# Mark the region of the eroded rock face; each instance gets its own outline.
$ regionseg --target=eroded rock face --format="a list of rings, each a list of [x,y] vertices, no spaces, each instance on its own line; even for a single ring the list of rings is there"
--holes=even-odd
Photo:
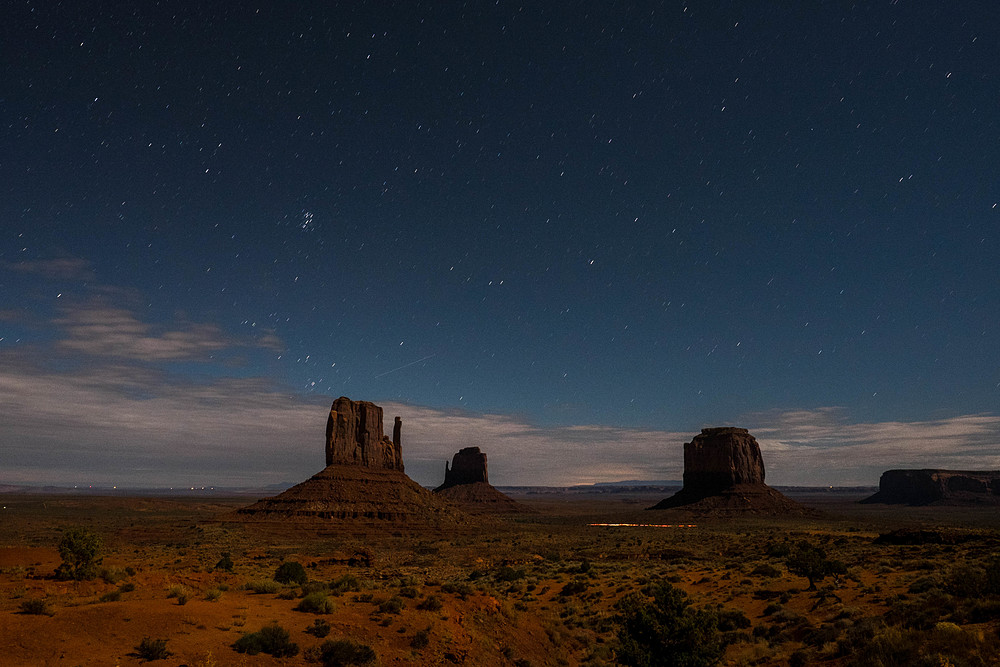
[[[465,447],[455,454],[450,469],[446,461],[445,478],[443,484],[435,490],[439,491],[454,486],[479,482],[488,483],[487,459],[485,453],[481,451],[479,447]]]
[[[956,505],[973,504],[1000,504],[1000,471],[960,471],[936,469],[901,469],[886,471],[880,476],[879,492],[862,502],[875,503],[919,505],[938,504]]]
[[[678,492],[650,509],[664,509],[679,508],[708,515],[743,514],[808,514],[813,512],[764,484],[765,472],[759,444],[746,429],[733,427],[705,428],[688,443],[684,444],[684,487]]]
[[[764,484],[765,472],[759,445],[755,439],[746,429],[731,427],[705,428],[688,443],[684,444],[684,489],[703,496],[716,494],[732,486],[744,484]]]
[[[390,440],[383,432],[383,409],[368,401],[353,401],[345,397],[339,397],[332,405],[326,428],[326,465],[354,465],[404,471],[400,441],[401,421],[397,416],[394,428],[394,439]]]

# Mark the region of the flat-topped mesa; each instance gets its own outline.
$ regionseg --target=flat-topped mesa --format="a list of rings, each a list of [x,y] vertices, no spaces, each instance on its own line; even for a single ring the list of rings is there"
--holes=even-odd
[[[444,482],[434,490],[439,491],[454,486],[479,482],[488,483],[487,458],[485,453],[481,451],[479,447],[465,447],[455,454],[450,469],[446,461]]]
[[[714,495],[736,485],[764,485],[765,472],[759,445],[753,436],[744,428],[729,427],[703,428],[700,434],[684,445],[684,488],[703,496]]]
[[[684,486],[680,491],[649,509],[665,509],[678,508],[701,514],[721,516],[747,514],[777,515],[782,514],[810,514],[815,512],[789,499],[765,484],[765,471],[759,444],[746,429],[733,427],[703,428],[700,434],[684,445]]]
[[[353,401],[346,397],[340,397],[333,402],[326,426],[326,465],[354,465],[393,470],[404,471],[400,442],[401,420],[396,416],[392,441],[383,432],[383,408],[367,401]]]
[[[917,505],[1000,505],[1000,471],[963,471],[939,469],[896,469],[881,473],[878,493],[860,502],[873,503]]]

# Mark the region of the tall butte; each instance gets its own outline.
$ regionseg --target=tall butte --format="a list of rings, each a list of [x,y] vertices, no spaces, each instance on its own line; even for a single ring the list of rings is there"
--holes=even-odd
[[[756,440],[746,429],[733,427],[705,428],[689,442],[684,444],[684,484],[682,489],[674,495],[661,501],[650,509],[665,509],[678,508],[702,514],[809,514],[814,512],[764,484],[765,472],[760,447]]]
[[[442,484],[434,489],[435,493],[455,504],[465,511],[476,514],[529,512],[528,508],[505,495],[489,483],[486,453],[481,451],[479,447],[465,447],[455,454],[450,468],[445,462],[445,478]]]
[[[384,521],[420,524],[453,524],[461,521],[462,515],[453,507],[416,483],[404,474],[401,440],[402,420],[396,416],[391,440],[383,433],[383,409],[373,403],[341,397],[333,401],[327,421],[325,447],[326,467],[314,476],[276,496],[263,499],[237,512],[238,518],[246,520],[299,521]]]

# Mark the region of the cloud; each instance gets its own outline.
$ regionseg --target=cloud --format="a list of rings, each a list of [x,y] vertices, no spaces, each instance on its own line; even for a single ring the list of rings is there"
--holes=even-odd
[[[26,273],[53,280],[96,281],[96,275],[93,270],[91,263],[85,259],[72,257],[27,260],[15,262],[4,262],[1,266],[13,272]]]
[[[852,423],[845,409],[833,407],[811,410],[763,413],[745,418],[761,444],[771,483],[866,485],[875,485],[882,471],[896,468],[1000,469],[1000,415],[990,414],[961,415],[940,419],[909,422],[893,421],[866,423]],[[781,471],[771,476],[770,471]]]

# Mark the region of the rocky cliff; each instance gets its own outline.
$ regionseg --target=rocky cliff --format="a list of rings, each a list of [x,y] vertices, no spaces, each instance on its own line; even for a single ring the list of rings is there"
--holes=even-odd
[[[446,461],[444,482],[434,490],[435,494],[446,499],[467,512],[475,514],[498,513],[516,513],[529,511],[526,507],[510,498],[488,483],[487,456],[477,447],[465,447],[454,455],[450,469]]]
[[[465,447],[455,454],[450,469],[446,461],[444,482],[434,491],[439,491],[453,486],[481,482],[488,483],[487,458],[485,453],[481,451],[479,447]]]
[[[383,432],[383,409],[373,403],[365,401],[353,401],[346,397],[340,397],[333,402],[327,422],[326,433],[326,465],[359,465],[368,467],[404,471],[401,450],[401,419],[396,417],[391,441]]]
[[[962,471],[935,469],[899,469],[884,472],[880,477],[879,492],[861,502],[870,503],[921,505],[989,505],[1000,504],[1000,471]]]
[[[681,491],[655,505],[652,509],[680,508],[702,514],[811,514],[811,510],[787,498],[764,483],[765,471],[759,444],[746,429],[733,427],[703,428],[701,433],[684,445],[684,485]]]
[[[404,474],[401,449],[401,420],[396,416],[391,442],[383,433],[383,409],[373,403],[340,397],[332,404],[327,424],[325,449],[327,465],[322,471],[276,496],[262,499],[250,506],[238,510],[234,518],[241,521],[267,522],[282,525],[304,522],[328,524],[370,522],[391,522],[399,527],[456,526],[467,523],[469,518],[450,503],[425,489]]]

